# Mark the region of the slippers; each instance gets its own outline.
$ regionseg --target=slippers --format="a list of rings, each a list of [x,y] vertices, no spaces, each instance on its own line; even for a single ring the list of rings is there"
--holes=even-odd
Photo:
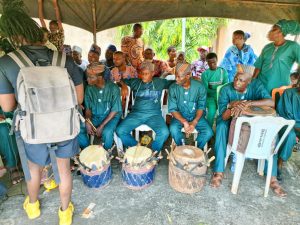
[[[24,178],[24,176],[22,172],[16,167],[12,168],[10,168],[9,171],[9,175],[12,185],[15,185],[21,182]]]
[[[287,195],[287,194],[280,185],[277,180],[273,180],[272,182],[271,180],[270,187],[273,191],[278,197],[286,197]]]
[[[4,167],[0,167],[0,177],[3,177],[7,171],[8,170]]]
[[[224,179],[224,174],[220,172],[217,172],[213,173],[213,174],[210,185],[211,187],[216,188],[220,187],[220,186],[222,183],[223,177]]]

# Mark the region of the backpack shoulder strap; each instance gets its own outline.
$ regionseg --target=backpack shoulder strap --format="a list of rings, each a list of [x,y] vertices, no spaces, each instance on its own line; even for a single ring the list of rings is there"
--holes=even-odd
[[[63,52],[54,51],[53,54],[52,62],[52,66],[54,66],[65,67],[66,59],[66,54]]]
[[[35,65],[32,62],[26,55],[22,50],[16,50],[16,51],[9,53],[8,56],[10,56],[17,64],[20,68],[27,67],[32,67]]]

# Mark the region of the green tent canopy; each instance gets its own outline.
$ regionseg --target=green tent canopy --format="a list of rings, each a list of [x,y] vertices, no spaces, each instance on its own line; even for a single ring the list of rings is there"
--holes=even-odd
[[[268,23],[273,24],[279,19],[292,19],[300,21],[300,0],[245,0],[241,1],[235,0],[58,0],[61,13],[62,21],[67,24],[82,28],[94,33],[117,26],[137,22],[172,18],[189,17],[218,17],[238,19]],[[38,17],[38,0],[23,0],[27,7],[31,17]],[[46,19],[55,19],[55,14],[51,0],[44,0],[44,14]]]

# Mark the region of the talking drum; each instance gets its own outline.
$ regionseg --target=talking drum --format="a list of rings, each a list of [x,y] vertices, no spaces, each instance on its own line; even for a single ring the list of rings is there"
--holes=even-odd
[[[244,111],[243,112],[241,116],[249,116],[253,117],[254,116],[276,116],[276,112],[273,108],[266,106],[250,106]],[[247,147],[250,136],[250,125],[248,124],[242,124],[241,131],[239,137],[237,149],[238,152],[245,153],[246,147]],[[234,131],[237,118],[233,118],[230,125],[228,144],[231,146],[233,142]]]
[[[124,157],[124,161],[122,167],[122,176],[124,185],[130,189],[136,190],[140,190],[145,188],[152,184],[154,179],[155,171],[155,167],[157,163],[156,159],[152,153],[152,150],[146,147],[142,146],[136,146],[127,149]]]
[[[200,191],[204,185],[206,181],[205,175],[207,170],[208,163],[206,163],[206,156],[203,151],[196,147],[187,145],[177,146],[169,155],[169,183],[172,188],[179,192],[186,193],[194,193]]]
[[[108,154],[106,150],[102,147],[98,145],[91,145],[86,148],[80,153],[79,160],[81,174],[84,184],[91,188],[102,188],[108,185],[110,182],[112,178],[112,171],[110,163],[110,159]]]

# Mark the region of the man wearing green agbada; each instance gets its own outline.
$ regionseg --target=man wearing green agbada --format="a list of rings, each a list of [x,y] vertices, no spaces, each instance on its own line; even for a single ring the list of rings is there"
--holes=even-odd
[[[294,41],[286,40],[285,37],[288,34],[295,35],[300,34],[300,26],[298,22],[290,20],[279,20],[271,29],[268,34],[268,38],[272,43],[267,44],[263,49],[261,54],[257,60],[254,65],[256,69],[255,69],[253,77],[255,78],[258,77],[270,93],[272,89],[291,84],[289,75],[292,67],[295,62],[300,63],[300,45]]]

